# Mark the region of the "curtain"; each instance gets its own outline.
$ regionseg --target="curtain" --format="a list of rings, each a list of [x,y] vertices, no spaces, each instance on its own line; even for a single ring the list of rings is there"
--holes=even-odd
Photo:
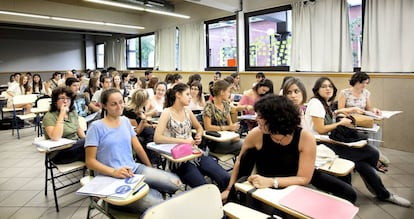
[[[155,66],[157,66],[159,70],[173,71],[176,67],[175,66],[175,54],[176,48],[175,50],[176,38],[176,27],[168,27],[170,28],[165,28],[160,30],[155,33],[156,45],[155,62]]]
[[[313,2],[296,2],[292,4],[292,46],[291,71],[332,71],[337,72],[353,70],[352,57],[352,53],[348,20],[348,9],[346,0],[317,0]]]
[[[386,0],[366,0],[364,23],[362,61],[361,70],[371,72],[414,72],[414,27],[412,23],[414,19],[414,1],[410,0],[396,0],[392,1]]]
[[[105,42],[105,49],[104,64],[105,68],[111,67],[115,67],[118,70],[126,69],[126,39],[123,37],[119,37],[121,38],[111,39]]]
[[[179,27],[179,69],[183,71],[203,71],[205,64],[205,55],[204,32],[204,26],[203,22],[195,22],[187,24],[177,26]]]

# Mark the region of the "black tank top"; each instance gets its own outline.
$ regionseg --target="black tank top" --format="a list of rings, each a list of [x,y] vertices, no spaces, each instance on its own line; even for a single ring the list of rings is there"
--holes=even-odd
[[[263,134],[263,144],[261,149],[257,152],[256,167],[257,173],[261,175],[266,177],[287,176],[296,176],[297,174],[299,162],[299,151],[298,147],[300,135],[302,128],[297,126],[293,134],[293,138],[289,145],[283,146],[274,142],[271,138],[270,134]]]

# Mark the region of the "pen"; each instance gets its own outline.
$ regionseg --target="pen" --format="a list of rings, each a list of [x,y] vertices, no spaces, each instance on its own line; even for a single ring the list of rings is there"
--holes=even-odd
[[[137,194],[140,190],[144,188],[146,184],[144,182],[139,188],[132,193],[132,195],[133,195]]]
[[[336,155],[332,160],[328,168],[328,170],[330,170],[334,163],[337,157]]]

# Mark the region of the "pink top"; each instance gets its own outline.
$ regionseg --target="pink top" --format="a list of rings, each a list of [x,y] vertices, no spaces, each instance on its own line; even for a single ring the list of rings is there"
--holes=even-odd
[[[255,103],[258,99],[257,100],[245,95],[243,95],[239,103],[241,105],[249,105],[254,106]],[[252,111],[245,110],[243,111],[246,116],[246,114],[248,115],[252,115],[256,113],[253,111]]]

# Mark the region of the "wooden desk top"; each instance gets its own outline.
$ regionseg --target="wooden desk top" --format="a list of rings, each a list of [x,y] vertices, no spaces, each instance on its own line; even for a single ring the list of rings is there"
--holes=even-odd
[[[322,166],[318,168],[320,170],[327,173],[338,176],[345,176],[349,174],[354,168],[355,165],[353,161],[348,160],[340,158],[337,158],[330,162],[329,162]]]
[[[314,135],[314,136],[317,141],[329,143],[340,144],[346,146],[358,148],[365,147],[363,146],[367,145],[367,140],[363,140],[355,142],[345,143],[346,142],[341,142],[330,139],[328,135]]]

